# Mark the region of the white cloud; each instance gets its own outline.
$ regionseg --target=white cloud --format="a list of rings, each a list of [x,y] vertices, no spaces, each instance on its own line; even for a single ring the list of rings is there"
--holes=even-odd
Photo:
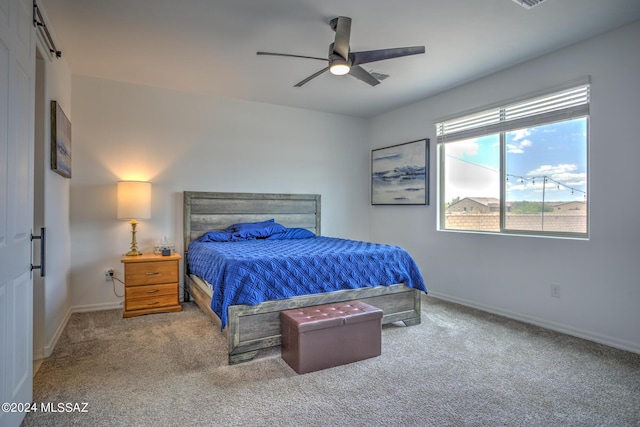
[[[562,183],[569,186],[578,186],[586,184],[586,173],[565,173],[563,174],[554,174],[552,177],[553,179]]]
[[[530,129],[522,129],[510,132],[511,135],[513,135],[513,140],[516,141],[527,137],[531,135],[531,133]]]
[[[530,176],[545,175],[550,176],[555,175],[559,175],[574,171],[578,168],[576,164],[560,164],[555,166],[549,165],[542,165],[536,169],[528,172],[527,175]]]
[[[524,152],[524,148],[526,148],[532,146],[532,142],[527,139],[522,140],[516,143],[512,143],[506,144],[506,148],[508,153],[515,154],[523,154]],[[514,141],[516,141],[515,138]]]
[[[535,183],[529,180],[527,185],[529,189],[541,189],[543,185],[543,181],[542,177],[545,176],[555,181],[547,184],[547,189],[551,190],[563,190],[565,186],[578,187],[586,184],[587,178],[586,173],[581,172],[579,173],[574,172],[579,168],[574,164],[561,164],[557,165],[543,165],[534,170],[528,172],[526,176],[533,177],[537,177]],[[524,189],[524,186],[518,186],[518,189]],[[558,184],[561,187],[558,189]]]
[[[521,148],[516,145],[512,144],[507,144],[506,148],[508,153],[515,154],[522,154],[525,152]]]

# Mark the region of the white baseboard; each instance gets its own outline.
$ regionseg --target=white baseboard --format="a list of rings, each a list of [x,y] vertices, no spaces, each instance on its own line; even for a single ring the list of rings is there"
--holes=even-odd
[[[36,349],[35,347],[33,350],[33,360],[36,361],[41,360],[49,356],[45,356],[45,351],[44,347]]]
[[[486,305],[436,292],[430,291],[428,295],[433,297],[484,311],[520,321],[538,326],[558,332],[584,339],[616,348],[635,353],[640,354],[640,344],[584,330],[534,317],[512,312]]]
[[[43,347],[38,349],[34,348],[33,353],[33,361],[41,360],[47,358],[51,355],[69,320],[73,311],[70,307],[66,312],[62,321],[58,326],[54,334],[48,344]]]
[[[61,322],[48,345],[45,346],[44,351],[45,358],[50,356],[53,351],[67,324],[70,318],[72,313],[71,307],[65,314],[62,322]]]
[[[77,306],[72,307],[72,312],[76,313],[77,312],[82,312],[99,311],[106,310],[121,309],[123,305],[123,302],[109,302],[111,303],[106,303],[92,304]]]

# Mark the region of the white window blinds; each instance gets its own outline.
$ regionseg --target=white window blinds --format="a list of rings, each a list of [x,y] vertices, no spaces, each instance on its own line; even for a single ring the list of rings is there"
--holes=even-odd
[[[489,109],[446,120],[436,123],[438,143],[443,143],[448,141],[461,140],[502,132],[531,127],[544,123],[550,123],[589,115],[590,85],[586,83],[571,88]]]

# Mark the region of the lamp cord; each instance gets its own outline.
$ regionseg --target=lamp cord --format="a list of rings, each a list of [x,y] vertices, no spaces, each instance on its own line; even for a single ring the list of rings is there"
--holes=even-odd
[[[115,278],[115,273],[111,278],[112,283],[113,287],[113,292],[116,297],[122,298],[124,297],[124,293],[123,295],[118,295],[115,288],[115,281],[117,281],[123,284],[124,286],[124,282],[116,277]]]

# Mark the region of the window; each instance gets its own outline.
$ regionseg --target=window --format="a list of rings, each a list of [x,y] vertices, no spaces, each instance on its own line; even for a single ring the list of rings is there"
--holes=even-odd
[[[440,229],[449,230],[576,237],[588,237],[587,160],[589,103],[589,82],[571,88],[446,120],[436,123],[440,180],[439,191]]]

